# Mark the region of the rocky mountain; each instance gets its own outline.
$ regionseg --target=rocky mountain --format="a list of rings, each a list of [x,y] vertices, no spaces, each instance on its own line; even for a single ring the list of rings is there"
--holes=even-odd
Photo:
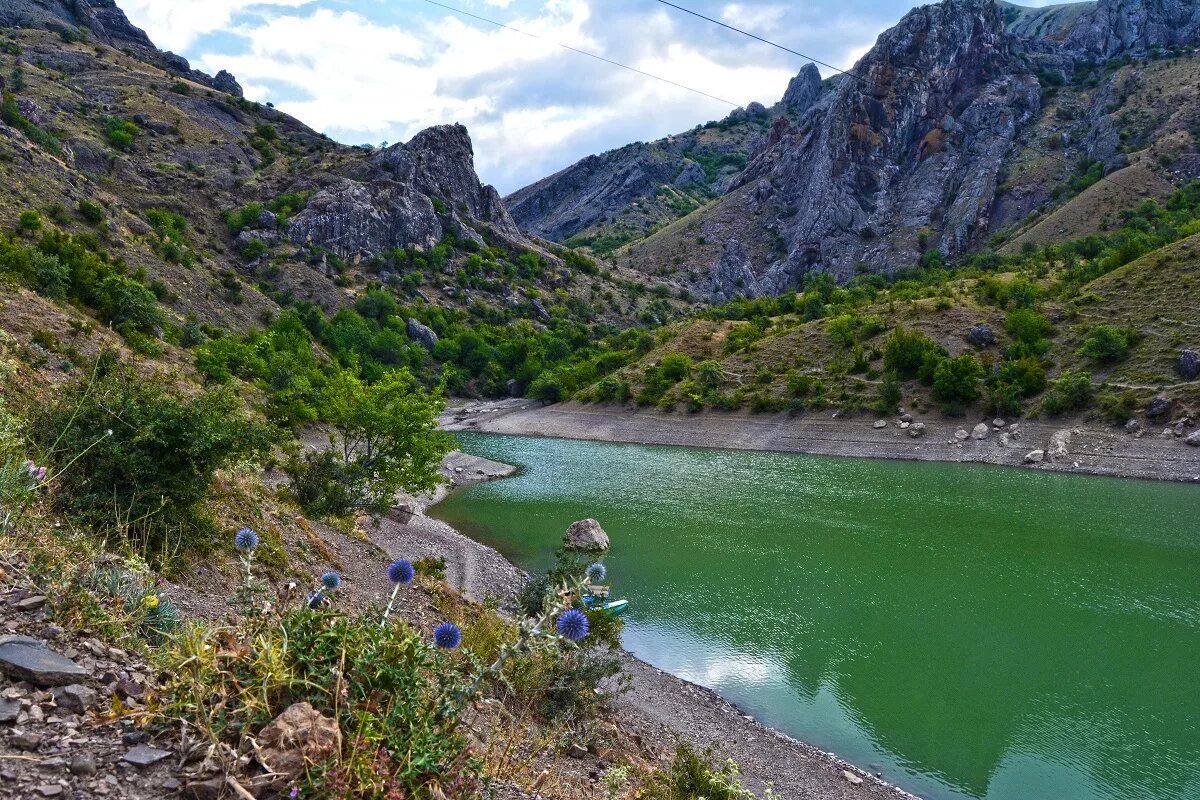
[[[639,297],[618,303],[624,272],[603,274],[576,259],[570,265],[520,231],[496,191],[478,180],[470,136],[461,125],[436,126],[386,150],[340,145],[279,110],[245,100],[236,79],[226,71],[213,76],[194,70],[182,57],[159,51],[111,0],[12,0],[0,5],[0,85],[6,92],[0,129],[0,227],[13,231],[24,213],[40,218],[37,236],[50,229],[81,237],[154,288],[173,325],[192,319],[225,329],[251,329],[289,303],[307,299],[331,311],[352,304],[369,286],[389,285],[401,300],[466,311],[486,309],[505,321],[524,317],[541,325],[555,314],[616,322],[638,319],[657,298]],[[615,299],[599,308],[582,302],[598,292]],[[555,291],[554,297],[536,300],[542,291]]]
[[[615,254],[618,263],[675,281],[710,300],[777,294],[797,285],[808,271],[825,271],[842,282],[861,270],[891,272],[929,258],[955,259],[1039,214],[1047,213],[1087,185],[1119,171],[1155,196],[1197,171],[1194,140],[1182,137],[1200,108],[1185,96],[1165,114],[1162,105],[1135,116],[1128,108],[1147,92],[1169,90],[1166,82],[1150,88],[1134,60],[1178,56],[1199,42],[1196,4],[1169,0],[1112,0],[1030,9],[991,0],[950,0],[915,9],[884,34],[848,75],[818,97],[807,94],[805,114],[779,116],[766,137],[755,142],[745,168],[722,181],[720,198],[628,244]],[[513,212],[518,224],[535,231],[544,221],[579,220],[586,205],[593,214],[612,205],[612,160],[601,155],[515,194],[524,213]]]
[[[722,119],[651,143],[637,143],[588,158],[516,192],[505,199],[517,224],[526,231],[550,240],[588,247],[605,254],[630,241],[643,237],[721,195],[749,161],[768,141],[772,126],[778,121],[801,119],[824,90],[816,67],[810,63],[792,80],[782,100],[769,109],[756,101]]]

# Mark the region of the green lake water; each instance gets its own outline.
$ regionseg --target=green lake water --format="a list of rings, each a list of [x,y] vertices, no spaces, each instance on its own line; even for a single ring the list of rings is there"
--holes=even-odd
[[[607,562],[615,594],[632,600],[623,639],[629,651],[663,669],[711,688],[763,722],[848,759],[924,797],[1002,800],[1152,800],[1200,798],[1200,488],[967,465],[884,461],[463,434],[463,450],[523,467],[517,478],[461,489],[434,512],[529,570],[544,569],[569,522],[595,516],[611,536],[613,548]]]

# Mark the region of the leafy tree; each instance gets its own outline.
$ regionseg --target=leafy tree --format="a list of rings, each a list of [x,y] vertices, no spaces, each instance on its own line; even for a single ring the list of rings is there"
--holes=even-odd
[[[975,357],[968,353],[955,358],[944,358],[936,367],[933,378],[933,398],[949,405],[967,405],[978,399],[980,395],[980,382],[985,374],[983,368]]]
[[[381,511],[388,506],[397,491],[419,492],[432,490],[440,482],[437,470],[442,458],[453,448],[450,436],[437,428],[437,418],[444,405],[439,393],[426,392],[406,369],[387,371],[379,381],[370,385],[349,371],[341,370],[331,376],[320,397],[323,416],[332,424],[331,450],[336,456],[338,469],[332,470],[328,455],[310,455],[303,463],[288,466],[296,480],[313,484],[311,470],[323,470],[327,475],[308,496],[297,496],[306,506],[337,514],[360,509]]]

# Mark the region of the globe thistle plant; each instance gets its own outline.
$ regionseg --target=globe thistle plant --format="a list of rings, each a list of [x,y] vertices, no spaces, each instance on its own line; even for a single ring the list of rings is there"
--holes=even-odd
[[[589,623],[586,615],[578,609],[571,608],[559,615],[556,625],[556,629],[560,635],[574,642],[578,642],[587,636],[589,629]]]
[[[246,571],[245,590],[249,592],[253,581],[252,564],[255,550],[258,546],[260,541],[259,535],[253,530],[247,527],[243,527],[234,535],[234,545],[242,554],[241,559]]]
[[[249,553],[256,549],[259,544],[259,536],[255,531],[245,526],[235,534],[234,541],[235,547],[244,552]]]
[[[340,587],[342,580],[341,575],[335,571],[327,571],[320,576],[318,585],[307,596],[307,607],[312,610],[316,610],[327,604],[330,599],[330,595]]]
[[[434,641],[438,647],[447,650],[457,648],[461,642],[462,635],[460,630],[457,626],[450,622],[444,622],[436,627],[434,631]]]
[[[394,586],[381,622],[381,626],[386,625],[400,587],[411,583],[415,576],[415,569],[412,563],[406,559],[398,559],[389,565],[387,572],[388,577]]]
[[[601,583],[607,576],[607,568],[601,563],[597,562],[588,566],[586,570],[587,579],[590,583],[597,584]]]

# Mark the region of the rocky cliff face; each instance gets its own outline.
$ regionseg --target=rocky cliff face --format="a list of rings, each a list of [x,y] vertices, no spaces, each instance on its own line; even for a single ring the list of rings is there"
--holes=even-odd
[[[711,271],[710,293],[715,297],[777,293],[792,285],[808,270],[820,268],[847,279],[861,263],[878,270],[915,261],[921,250],[938,245],[949,254],[961,252],[986,225],[1003,161],[1021,127],[1039,108],[1039,86],[995,5],[985,0],[951,0],[940,5],[916,9],[883,35],[834,94],[801,124],[751,163],[738,182],[748,189],[727,199],[744,204],[746,216],[772,228],[787,246],[778,261],[758,268],[755,280],[738,287],[727,284],[726,252]]]
[[[1200,5],[1193,0],[1100,0],[1093,11],[1082,19],[1067,38],[1066,45],[1085,54],[1103,59],[1125,54],[1142,54],[1154,50],[1164,50],[1200,44]]]
[[[173,53],[158,50],[145,32],[132,24],[114,0],[6,0],[0,8],[0,27],[43,28],[57,32],[69,39],[76,35],[86,34],[91,39],[114,48],[127,51],[144,60],[161,67],[179,76],[226,93],[241,96],[242,91],[234,76],[223,70],[214,78],[203,72],[192,69],[187,59]]]
[[[396,144],[370,157],[366,180],[340,176],[331,177],[310,200],[306,208],[292,220],[287,234],[296,243],[327,249],[343,258],[357,260],[400,246],[434,247],[448,231],[479,244],[496,243],[515,248],[529,248],[533,246],[519,231],[493,187],[481,185],[474,169],[472,144],[466,129],[460,125],[447,125],[424,130],[406,144]]]
[[[0,8],[0,27],[38,27],[57,31],[86,30],[95,39],[105,44],[119,48],[128,47],[136,49],[155,50],[154,46],[144,31],[131,24],[125,15],[117,6],[114,0],[6,0]]]
[[[725,119],[650,143],[636,143],[600,155],[590,156],[561,171],[516,192],[505,199],[518,226],[532,234],[555,241],[565,241],[577,236],[589,245],[605,239],[610,245],[645,236],[652,230],[687,213],[724,192],[749,159],[763,147],[775,120],[800,117],[816,102],[822,91],[821,78],[815,66],[809,64],[792,80],[782,101],[770,109],[756,102],[735,110]]]

